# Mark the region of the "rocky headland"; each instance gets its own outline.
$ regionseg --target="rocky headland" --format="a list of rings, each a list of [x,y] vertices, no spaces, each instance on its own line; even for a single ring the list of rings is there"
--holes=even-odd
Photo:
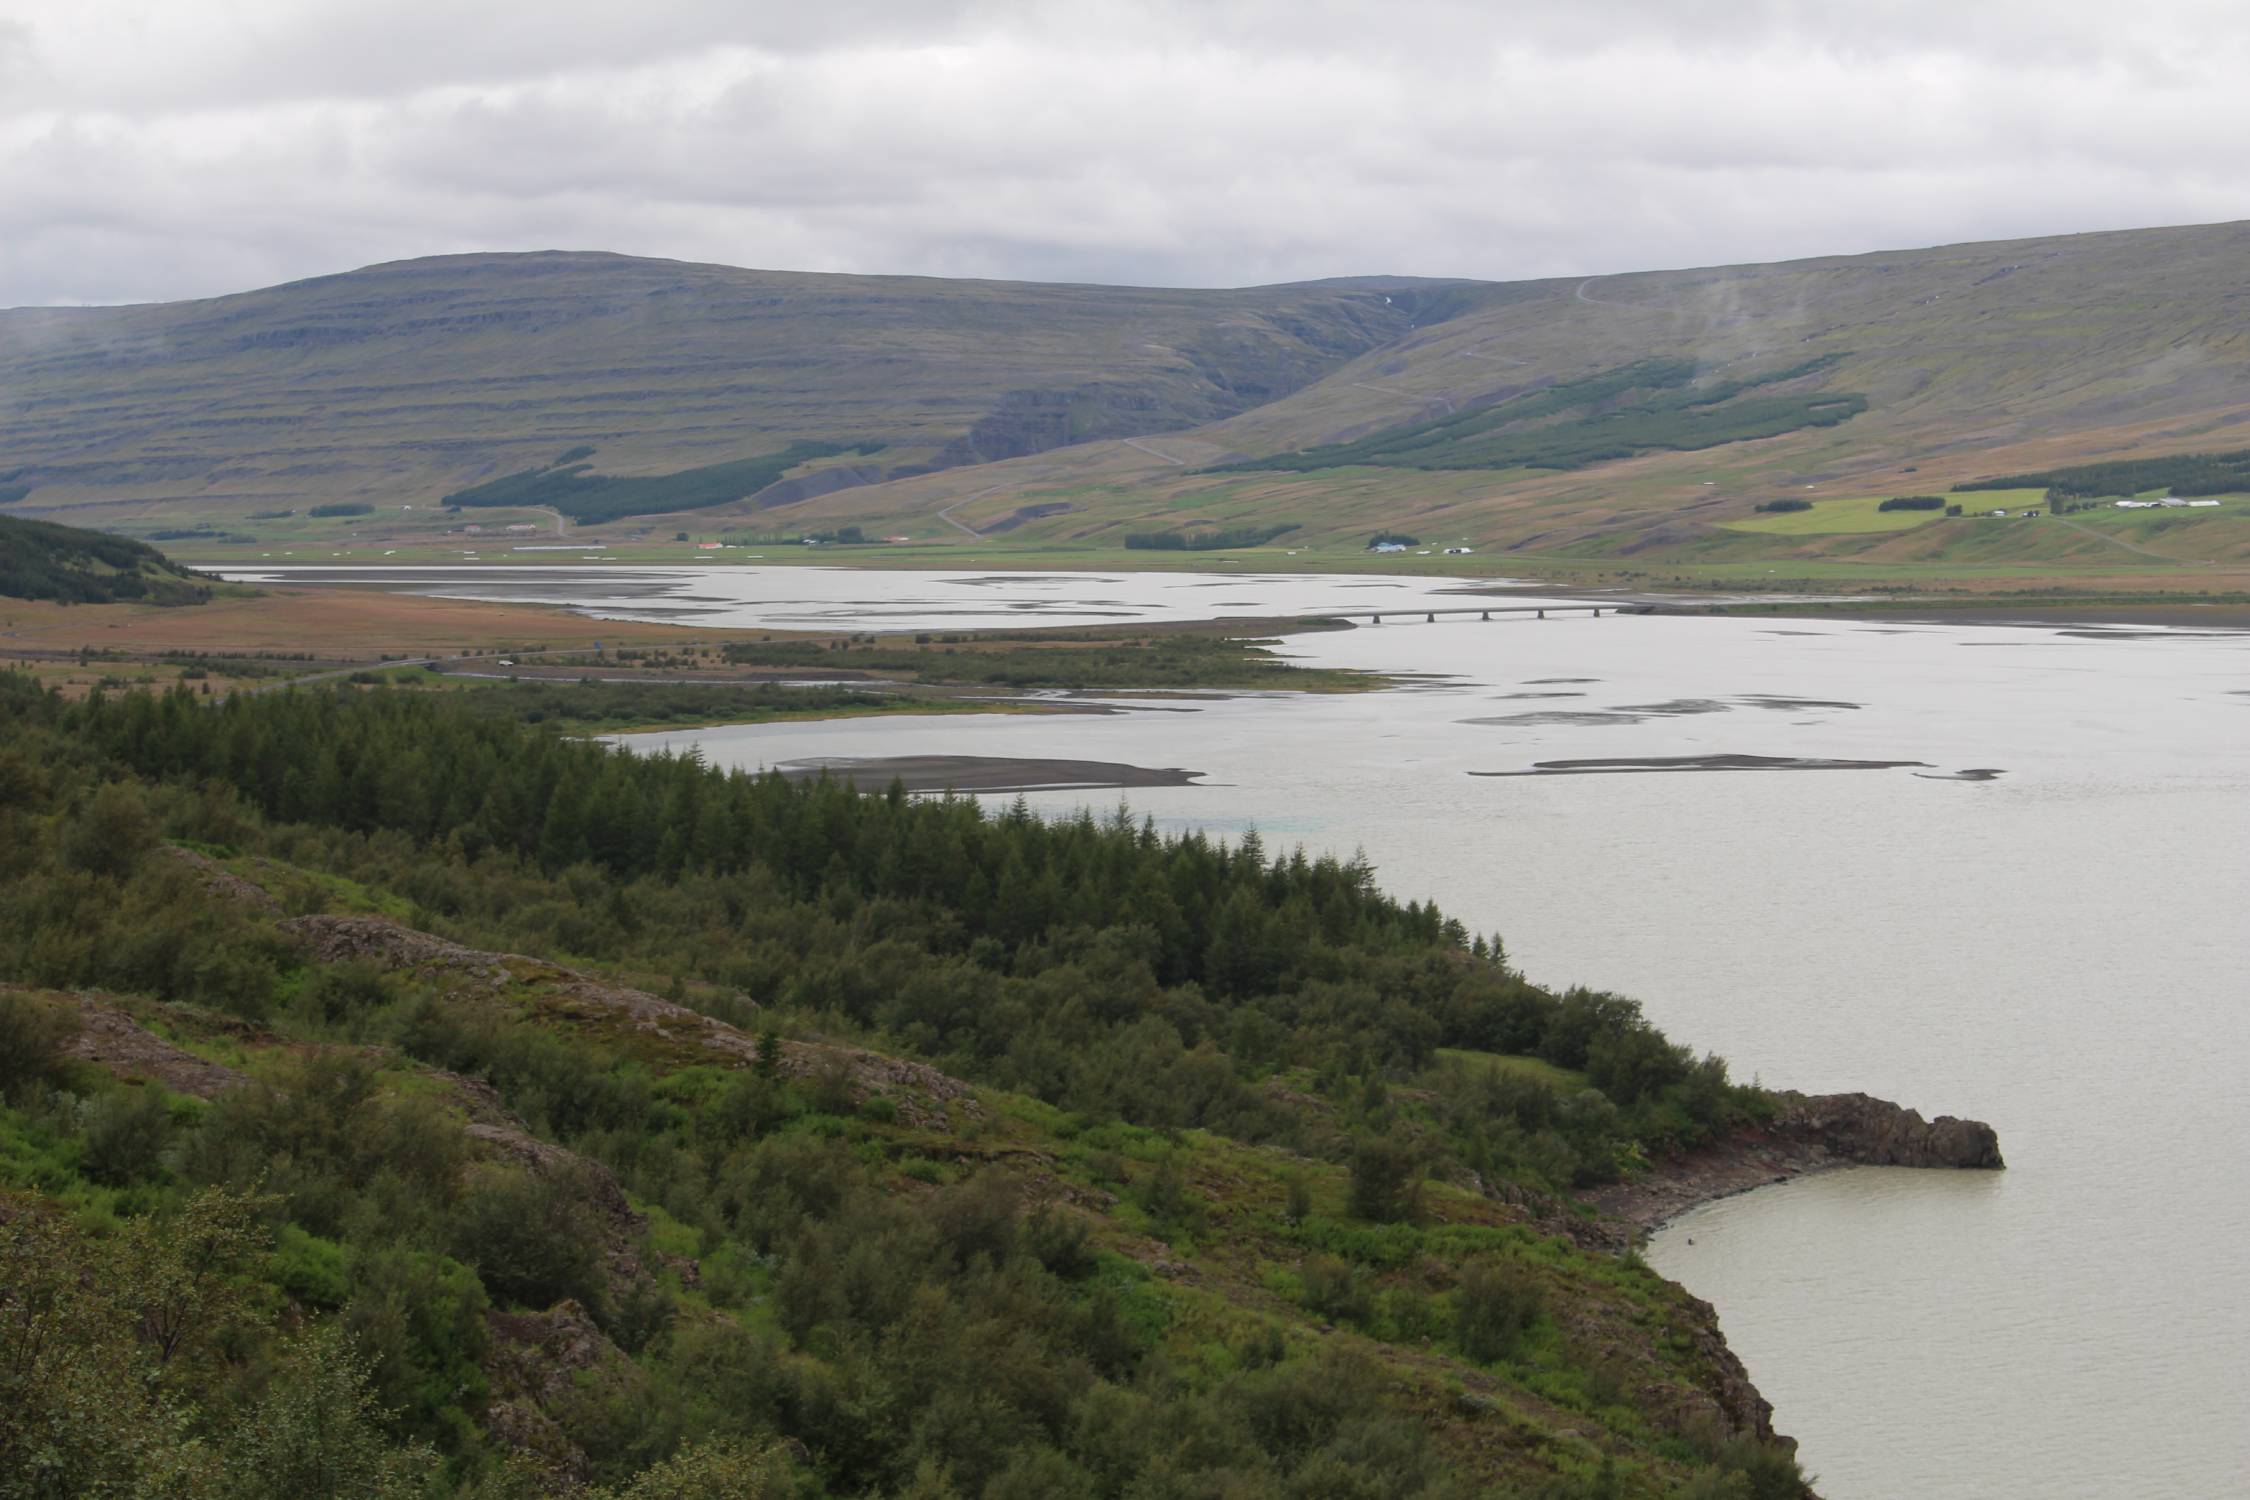
[[[1946,1115],[1927,1120],[1917,1111],[1862,1093],[1815,1095],[1776,1090],[1777,1110],[1768,1121],[1735,1131],[1712,1145],[1656,1163],[1647,1175],[1587,1192],[1586,1201],[1614,1220],[1637,1242],[1665,1223],[1704,1203],[1817,1172],[1854,1165],[1981,1170],[2004,1169],[1996,1132],[1987,1124]]]

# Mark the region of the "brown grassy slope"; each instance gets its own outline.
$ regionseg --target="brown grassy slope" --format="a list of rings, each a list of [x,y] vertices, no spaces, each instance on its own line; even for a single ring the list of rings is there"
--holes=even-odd
[[[0,598],[0,657],[29,651],[205,652],[271,654],[339,661],[369,661],[384,653],[405,656],[538,645],[550,648],[590,647],[596,640],[615,645],[675,643],[689,636],[712,645],[752,633],[590,619],[560,607],[439,599],[353,588],[274,588],[232,590],[191,611],[136,604],[76,605]]]
[[[1187,460],[1184,466],[1117,444],[1092,445],[816,502],[806,517],[922,518],[951,501],[976,494],[953,517],[983,528],[1033,503],[1072,506],[1009,531],[1010,543],[1083,544],[1149,524],[1262,515],[1305,521],[1307,542],[1386,524],[1426,525],[1489,546],[1567,547],[1625,529],[1667,548],[1774,495],[1926,492],[1995,472],[2105,456],[2250,445],[2250,225],[2222,225],[1935,248],[1855,257],[1524,284],[1482,309],[1411,333],[1282,401],[1148,446]],[[1871,410],[1839,426],[1699,452],[1659,453],[1579,470],[1454,473],[1359,469],[1308,474],[1194,472],[1228,454],[1267,454],[1331,441],[1652,355],[1693,357],[1716,372],[1779,368],[1828,353],[1844,355],[1820,383],[1869,396]]]
[[[213,303],[101,312],[124,354],[80,352],[58,367],[48,344],[79,313],[0,314],[0,366],[51,375],[34,401],[0,375],[0,402],[28,421],[0,427],[0,475],[23,444],[63,456],[30,505],[93,500],[103,521],[148,527],[181,512],[237,535],[260,493],[414,495],[593,441],[604,467],[650,470],[704,461],[793,436],[886,437],[876,468],[929,458],[974,429],[987,455],[1035,441],[1131,433],[819,496],[772,511],[741,506],[591,529],[603,539],[858,526],[983,555],[1116,548],[1128,531],[1299,521],[1285,545],[1343,554],[1381,525],[1561,565],[1816,563],[1843,568],[1993,570],[2235,568],[2250,549],[2230,518],[2200,515],[2164,536],[2100,537],[1936,526],[1887,538],[1744,538],[1712,529],[1776,495],[1931,492],[1984,474],[2130,454],[2250,446],[2249,225],[2216,225],[1958,246],[1839,258],[1480,287],[1379,281],[1215,294],[788,275],[584,256],[470,257],[410,263]],[[1211,473],[1210,465],[1339,439],[1650,356],[1692,356],[1715,373],[1784,368],[1821,353],[1842,356],[1818,380],[1873,404],[1843,425],[1692,453],[1660,452],[1574,471]],[[428,545],[436,518],[390,510],[364,522],[264,522],[275,539],[302,546]],[[1044,408],[1008,396],[1032,380],[1080,394]],[[1345,362],[1292,394],[1276,394],[1329,358]],[[120,411],[143,425],[125,436],[101,435]]]
[[[1061,442],[1195,425],[1282,394],[1403,331],[1443,285],[1390,280],[1216,292],[784,273],[593,254],[551,252],[418,259],[206,301],[118,308],[20,309],[0,313],[0,480],[31,481],[37,507],[190,498],[236,502],[237,514],[283,502],[370,496],[416,501],[589,444],[606,472],[660,472],[777,450],[793,439],[885,440],[881,467],[997,456]]]

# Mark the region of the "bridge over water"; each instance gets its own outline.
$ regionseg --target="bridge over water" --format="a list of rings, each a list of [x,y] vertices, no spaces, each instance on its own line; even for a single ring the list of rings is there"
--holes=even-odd
[[[1495,616],[1544,619],[1550,616],[1586,615],[1596,618],[1606,615],[1655,614],[1655,606],[1646,604],[1574,603],[1563,604],[1479,606],[1428,608],[1359,609],[1321,612],[1321,618],[1364,620],[1376,626],[1389,622],[1410,623],[1419,617],[1426,623],[1436,623],[1441,616],[1491,621]]]

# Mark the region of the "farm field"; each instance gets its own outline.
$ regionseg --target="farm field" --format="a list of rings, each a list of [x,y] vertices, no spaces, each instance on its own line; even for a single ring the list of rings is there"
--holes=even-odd
[[[1720,523],[1726,530],[1773,535],[1801,536],[1903,531],[1946,518],[1942,510],[1883,510],[1884,495],[1831,499],[1812,499],[1812,509],[1760,515],[1747,519]],[[1945,497],[1949,504],[1959,503],[1972,515],[1994,508],[2023,509],[2043,504],[2042,490],[2006,490]]]
[[[412,655],[510,649],[535,645],[551,648],[587,648],[597,641],[620,645],[678,642],[686,633],[676,627],[592,620],[556,607],[445,600],[360,589],[236,588],[209,603],[185,609],[133,604],[67,605],[13,599],[0,601],[0,656],[33,652],[231,653],[314,661],[371,661],[381,654]],[[734,632],[698,631],[695,640],[724,641]]]

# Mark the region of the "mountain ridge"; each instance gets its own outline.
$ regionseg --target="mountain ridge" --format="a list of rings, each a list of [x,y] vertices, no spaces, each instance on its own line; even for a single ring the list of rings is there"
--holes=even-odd
[[[882,440],[929,467],[1026,452],[1063,440],[1151,431],[1209,420],[1285,392],[1410,326],[1400,289],[1282,288],[1219,292],[1100,288],[759,271],[585,251],[412,259],[203,301],[111,308],[17,309],[0,315],[0,465],[62,505],[126,489],[173,500],[220,492],[309,500],[453,488],[588,441],[637,472],[729,458],[819,435]]]
[[[2239,222],[1508,283],[1372,276],[1221,291],[761,271],[588,252],[476,254],[401,261],[200,303],[0,312],[0,477],[23,491],[15,510],[57,516],[99,505],[106,526],[144,534],[191,514],[223,545],[434,543],[450,528],[429,512],[444,496],[590,446],[594,473],[656,479],[815,443],[854,453],[806,460],[764,491],[696,511],[691,525],[769,528],[774,507],[810,531],[850,526],[942,547],[1002,536],[1014,552],[1102,551],[1139,532],[1296,522],[1289,546],[1340,549],[1376,529],[1439,530],[1464,544],[1610,567],[1641,557],[1731,566],[1764,559],[1894,567],[2190,565],[2250,558],[2250,535],[2231,511],[2154,524],[2111,516],[2004,535],[1941,517],[1872,533],[1734,530],[1774,497],[1922,493],[2003,473],[2250,444],[2250,227]],[[1278,455],[1387,449],[1361,440],[1667,360],[1695,371],[1620,443],[1605,396],[1573,414],[1584,442],[1484,445],[1498,467],[1273,463]],[[1846,420],[1798,422],[1772,403],[1698,439],[1705,388],[1780,369],[1799,373],[1775,393],[1806,414],[1865,400]],[[260,511],[337,498],[370,500],[385,514],[350,529],[250,524]],[[637,516],[593,530],[618,543],[665,534],[663,520]],[[1580,455],[1568,469],[1537,466],[1543,450]]]

